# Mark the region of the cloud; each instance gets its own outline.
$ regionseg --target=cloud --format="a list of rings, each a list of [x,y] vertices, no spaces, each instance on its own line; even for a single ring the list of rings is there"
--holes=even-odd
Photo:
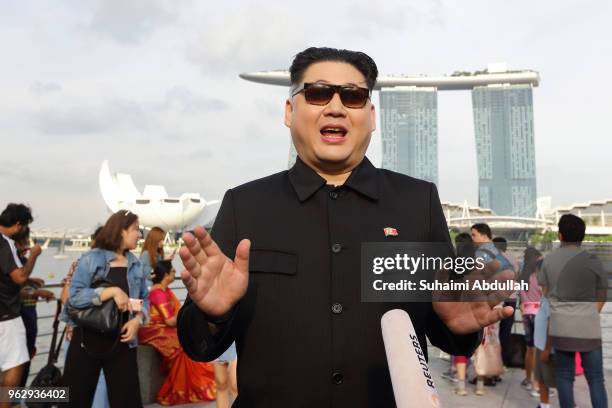
[[[287,68],[294,54],[301,49],[305,48],[305,28],[299,16],[286,13],[279,9],[273,10],[260,7],[250,6],[238,12],[232,12],[224,15],[222,19],[212,23],[204,29],[193,43],[186,50],[188,60],[197,65],[206,76],[229,76],[233,77],[242,72],[253,70]]]
[[[399,30],[404,28],[408,22],[406,14],[406,9],[412,9],[412,7],[405,4],[403,7],[395,7],[395,5],[389,6],[394,2],[382,3],[375,3],[367,1],[363,2],[355,2],[353,6],[348,9],[348,20],[354,20],[357,24],[351,29],[360,28],[357,32],[361,32],[361,28],[375,26],[382,28]]]
[[[282,120],[284,113],[284,104],[275,100],[260,98],[253,99],[252,104],[252,109],[257,112],[261,112],[267,116],[280,120]]]
[[[390,0],[383,3],[367,1],[353,2],[347,9],[348,16],[347,20],[351,21],[351,25],[348,29],[347,32],[364,37],[370,37],[374,35],[374,30],[397,31],[402,31],[409,27],[431,25],[444,26],[443,8],[440,0],[431,0],[408,3],[404,1],[396,0]]]
[[[33,83],[30,87],[30,92],[40,95],[51,93],[61,92],[62,88],[61,85],[53,82],[40,82],[38,81]]]
[[[44,169],[30,163],[24,163],[20,161],[7,161],[0,170],[0,184],[9,187],[8,191],[11,191],[11,186],[16,187],[20,187],[34,188],[39,192],[48,192],[67,191],[72,192],[87,191],[91,190],[91,183],[87,176],[88,172],[96,166],[94,164],[83,161],[70,161],[54,159],[48,156],[44,159]]]
[[[100,106],[83,106],[53,107],[38,111],[34,115],[34,126],[37,130],[50,135],[79,135],[94,134],[127,127],[133,127],[137,129],[147,129],[149,120],[145,111],[137,102],[125,100],[114,100],[105,102]]]
[[[33,173],[26,167],[18,163],[12,162],[5,162],[0,170],[0,180],[4,180],[8,183],[29,183],[36,180],[34,176],[33,178]]]
[[[157,100],[139,101],[124,99],[110,99],[97,104],[75,104],[67,106],[51,106],[35,111],[33,115],[33,123],[36,130],[51,135],[79,135],[96,134],[125,129],[141,132],[151,130],[160,135],[164,133],[160,125],[164,116],[176,113],[187,116],[204,113],[226,111],[229,107],[229,103],[217,98],[210,98],[192,91],[187,86],[174,86],[166,91],[163,98]]]
[[[120,43],[138,43],[155,30],[175,22],[178,18],[177,8],[180,2],[176,2],[169,0],[100,0],[89,25],[91,29]]]
[[[197,149],[187,153],[185,158],[196,160],[209,159],[213,157],[213,151],[209,149],[204,148],[202,149]]]
[[[196,93],[183,86],[175,86],[167,91],[164,104],[164,108],[169,108],[176,107],[184,113],[209,112],[222,111],[227,110],[229,106],[225,101],[217,98],[208,98],[202,95]]]

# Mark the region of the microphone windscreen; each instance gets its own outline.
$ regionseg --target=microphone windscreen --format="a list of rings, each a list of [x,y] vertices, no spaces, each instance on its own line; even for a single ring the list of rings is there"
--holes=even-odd
[[[404,310],[394,309],[385,313],[381,320],[382,334],[397,408],[428,407],[440,407],[440,400],[430,371],[420,344],[409,315]]]

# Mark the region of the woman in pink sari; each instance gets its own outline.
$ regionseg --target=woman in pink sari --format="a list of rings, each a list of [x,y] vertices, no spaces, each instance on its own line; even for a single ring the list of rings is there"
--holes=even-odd
[[[155,348],[163,357],[162,366],[162,371],[167,372],[167,376],[157,395],[157,402],[163,405],[172,405],[214,400],[216,395],[213,366],[211,364],[193,361],[185,354],[179,343],[176,328],[176,317],[181,304],[172,291],[168,286],[174,280],[175,272],[170,261],[159,261],[152,276],[153,285],[149,293],[150,307],[150,322],[139,330],[139,344],[149,345]]]

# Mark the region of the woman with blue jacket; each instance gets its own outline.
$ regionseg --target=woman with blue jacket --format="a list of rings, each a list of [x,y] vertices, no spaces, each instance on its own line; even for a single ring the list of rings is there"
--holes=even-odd
[[[68,302],[73,308],[84,308],[101,306],[106,300],[113,300],[123,315],[123,323],[118,344],[115,339],[96,334],[86,329],[76,326],[68,349],[64,374],[64,384],[70,388],[70,399],[69,406],[80,407],[89,407],[92,403],[100,371],[104,369],[110,405],[114,407],[141,407],[136,351],[138,329],[147,321],[148,295],[146,283],[139,260],[130,251],[135,249],[141,235],[137,216],[129,211],[120,210],[110,217],[98,235],[93,249],[82,256],[75,271],[69,293]],[[108,282],[112,282],[113,286],[92,288],[92,283],[102,278]],[[142,299],[142,307],[137,306]]]

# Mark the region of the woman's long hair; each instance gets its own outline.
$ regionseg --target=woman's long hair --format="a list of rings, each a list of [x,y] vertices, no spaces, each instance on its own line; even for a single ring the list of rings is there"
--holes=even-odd
[[[528,282],[531,276],[537,269],[539,259],[542,255],[540,251],[533,247],[529,246],[524,250],[524,259],[522,269],[520,273],[519,280],[521,282]]]
[[[138,221],[138,216],[130,211],[128,210],[120,210],[111,215],[99,232],[92,247],[95,248],[99,248],[115,252],[121,247],[122,241],[122,231],[127,229],[132,225]]]
[[[146,250],[148,254],[150,261],[151,268],[155,268],[157,264],[157,255],[159,254],[163,260],[164,256],[163,245],[160,249],[159,243],[165,239],[166,233],[164,230],[158,227],[153,227],[148,233],[144,242],[141,254]]]

